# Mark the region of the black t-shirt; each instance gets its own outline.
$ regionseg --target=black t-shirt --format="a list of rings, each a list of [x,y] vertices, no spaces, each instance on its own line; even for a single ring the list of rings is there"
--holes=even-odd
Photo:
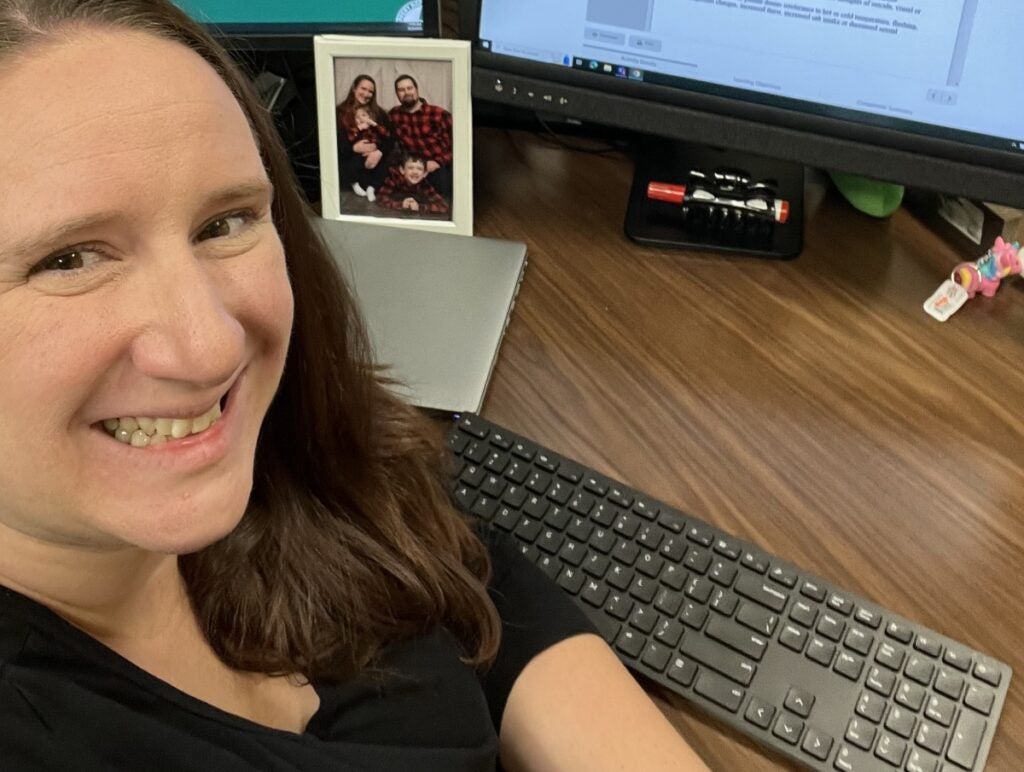
[[[460,662],[461,647],[445,629],[393,645],[375,670],[338,687],[313,683],[322,703],[302,735],[274,730],[232,715],[191,697],[138,668],[41,605],[13,591],[0,587],[0,770],[196,770],[226,772],[245,770],[408,770],[466,772],[497,768],[497,732],[507,696],[517,675],[533,656],[557,641],[593,628],[569,597],[523,557],[511,539],[492,532],[485,536],[495,569],[490,591],[503,621],[503,639],[496,663],[482,674]]]

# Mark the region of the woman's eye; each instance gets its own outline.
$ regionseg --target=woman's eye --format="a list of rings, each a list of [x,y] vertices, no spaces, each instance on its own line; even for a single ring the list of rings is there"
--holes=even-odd
[[[56,254],[44,259],[30,270],[29,275],[45,272],[60,273],[75,273],[91,267],[102,258],[99,254],[91,250],[80,248]]]
[[[254,220],[255,216],[250,212],[241,212],[217,218],[206,225],[197,236],[200,241],[209,239],[230,237],[238,234],[243,228]]]

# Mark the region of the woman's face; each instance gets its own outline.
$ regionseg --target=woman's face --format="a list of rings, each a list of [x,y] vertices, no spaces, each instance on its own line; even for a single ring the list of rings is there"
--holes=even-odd
[[[292,322],[292,299],[283,250],[270,216],[270,186],[247,121],[224,82],[201,58],[182,46],[139,33],[105,31],[76,35],[73,44],[49,43],[0,64],[0,526],[50,543],[117,549],[126,545],[180,554],[209,544],[233,529],[243,512],[251,489],[254,453],[262,419],[280,381]],[[142,431],[160,433],[178,419],[166,442],[158,439],[144,448],[116,440],[104,426],[120,419],[141,419]],[[131,421],[119,420],[140,446],[143,441]],[[202,430],[222,404],[224,414]]]
[[[355,86],[353,91],[356,102],[361,105],[369,105],[373,100],[375,93],[375,87],[372,81],[368,79],[361,79]]]

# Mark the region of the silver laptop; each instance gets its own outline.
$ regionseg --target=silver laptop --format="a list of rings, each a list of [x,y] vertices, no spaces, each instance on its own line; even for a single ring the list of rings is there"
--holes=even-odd
[[[407,402],[426,409],[454,412],[468,411],[479,412],[526,264],[526,247],[522,243],[413,230],[353,222],[318,219],[318,223],[338,265],[350,283],[367,324],[376,362],[390,366],[390,375],[403,384],[397,392]]]

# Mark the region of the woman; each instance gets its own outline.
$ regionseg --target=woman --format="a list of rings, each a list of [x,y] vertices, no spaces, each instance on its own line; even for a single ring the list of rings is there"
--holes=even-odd
[[[442,454],[428,425],[387,393],[371,363],[351,299],[308,216],[271,123],[249,86],[206,34],[166,0],[0,0],[0,230],[0,727],[0,765],[5,770],[494,769],[498,751],[507,769],[689,769],[701,764],[565,598],[501,543],[484,546],[450,508],[443,487]]]
[[[349,187],[358,195],[367,198],[371,203],[375,201],[375,192],[385,180],[387,173],[387,158],[394,144],[388,114],[376,101],[377,86],[375,81],[370,75],[360,74],[353,81],[345,100],[336,107],[340,180],[343,187]]]

